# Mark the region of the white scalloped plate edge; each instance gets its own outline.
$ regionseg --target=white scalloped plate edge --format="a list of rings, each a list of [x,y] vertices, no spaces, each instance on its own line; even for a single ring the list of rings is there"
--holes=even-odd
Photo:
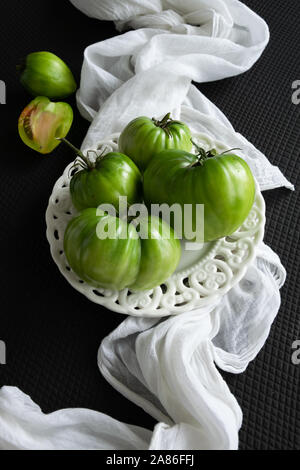
[[[259,243],[263,240],[265,220],[265,203],[257,185],[255,201],[249,215],[244,223],[234,234],[211,243],[206,255],[190,267],[175,273],[162,285],[151,290],[137,293],[132,293],[127,289],[120,291],[107,290],[90,286],[81,280],[69,267],[63,251],[63,235],[68,222],[76,212],[72,204],[69,191],[69,171],[73,162],[66,167],[63,174],[55,183],[46,212],[46,222],[47,226],[46,235],[50,245],[51,254],[61,273],[74,288],[92,301],[116,312],[135,316],[152,317],[159,317],[181,313],[213,303],[239,282],[244,275],[250,263],[254,260]],[[114,134],[97,145],[100,153],[105,146],[109,151],[117,149],[118,134]],[[225,148],[217,142],[213,142],[214,147],[221,151]],[[197,135],[195,139],[202,142],[205,136]],[[207,146],[212,146],[212,142],[208,142]]]

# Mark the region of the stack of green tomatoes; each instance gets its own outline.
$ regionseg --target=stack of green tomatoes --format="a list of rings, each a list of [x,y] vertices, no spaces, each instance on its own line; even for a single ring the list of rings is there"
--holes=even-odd
[[[187,126],[180,122],[174,121],[168,115],[160,121],[141,116],[129,123],[122,133],[119,140],[119,152],[111,152],[103,156],[99,156],[94,163],[77,149],[77,154],[83,168],[72,177],[70,184],[70,191],[73,204],[80,214],[71,221],[66,230],[64,240],[64,250],[70,266],[81,279],[94,286],[119,290],[126,288],[136,291],[151,289],[161,284],[172,275],[178,265],[181,255],[181,244],[172,227],[160,218],[152,215],[150,211],[145,215],[132,220],[122,218],[119,213],[120,199],[126,196],[128,207],[143,203],[143,194],[142,173],[154,155],[164,149],[180,148],[189,150],[192,146],[190,132]],[[109,205],[116,209],[116,215],[98,209],[103,204]],[[99,236],[99,227],[114,228],[106,237],[104,229]]]
[[[81,279],[94,286],[106,288],[140,290],[151,289],[165,282],[177,268],[181,255],[181,245],[174,227],[167,226],[167,222],[151,214],[151,204],[167,204],[171,207],[175,202],[182,207],[182,224],[186,223],[184,216],[184,204],[204,204],[204,241],[208,242],[231,234],[240,227],[248,215],[254,201],[255,191],[254,180],[250,169],[244,160],[235,154],[228,152],[219,155],[214,151],[206,152],[197,146],[197,154],[191,153],[193,144],[189,128],[183,122],[171,120],[169,113],[161,121],[144,117],[139,117],[130,122],[121,133],[119,140],[119,152],[112,152],[100,157],[93,163],[78,150],[77,154],[81,160],[83,168],[72,177],[70,184],[70,190],[73,203],[77,210],[82,211],[69,224],[65,232],[64,247],[67,259],[71,267]],[[101,204],[109,204],[118,211],[120,198],[126,196],[129,207],[137,203],[145,203],[148,209],[148,215],[129,222],[116,214],[103,213],[97,209]],[[104,229],[99,237],[99,228],[114,226],[113,237],[106,237]],[[191,220],[192,227],[196,228],[196,221]]]

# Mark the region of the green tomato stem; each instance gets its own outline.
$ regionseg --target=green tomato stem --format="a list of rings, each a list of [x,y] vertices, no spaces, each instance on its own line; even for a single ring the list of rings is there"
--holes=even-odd
[[[198,161],[192,164],[191,167],[195,166],[200,165],[202,166],[205,160],[212,157],[216,156],[220,156],[228,153],[234,150],[243,150],[239,148],[233,148],[226,150],[218,155],[217,151],[214,149],[210,149],[212,150],[206,151],[201,147],[192,139],[191,140],[191,141],[198,153],[195,155],[198,157]]]
[[[157,120],[159,119],[152,118],[152,120],[157,127],[165,128],[164,127],[169,123],[167,122],[171,120],[170,115],[172,114],[169,112],[164,116],[162,120]]]
[[[233,148],[226,150],[219,154],[219,155],[223,155],[235,150],[239,150],[242,151],[242,149],[240,148]]]
[[[175,121],[171,119],[171,113],[169,112],[164,116],[162,120],[158,120],[154,118],[152,118],[152,120],[155,125],[155,126],[159,127],[163,130],[164,130],[168,137],[172,139],[172,135],[168,127],[169,127],[169,125],[177,121]]]
[[[168,123],[171,119],[171,113],[169,113],[171,112],[167,113],[159,123],[162,128],[168,124]]]
[[[203,165],[204,161],[212,155],[210,151],[207,152],[206,150],[201,147],[192,139],[191,140],[192,144],[193,144],[197,151],[196,157],[198,157],[198,161],[192,164],[191,163],[191,167],[196,166]]]
[[[87,157],[89,156],[85,156],[81,150],[77,148],[70,142],[65,138],[56,138],[71,148],[75,153],[85,164],[87,169],[93,169],[95,166],[93,162]]]

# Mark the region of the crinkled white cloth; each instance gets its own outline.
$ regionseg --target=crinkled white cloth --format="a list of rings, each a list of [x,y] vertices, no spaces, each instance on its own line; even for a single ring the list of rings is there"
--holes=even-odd
[[[100,370],[111,385],[159,421],[153,432],[138,427],[125,425],[101,413],[83,409],[61,410],[46,416],[30,398],[16,388],[4,387],[0,390],[0,448],[41,449],[237,449],[238,433],[242,420],[241,409],[215,366],[233,373],[241,373],[263,346],[280,305],[279,290],[285,279],[285,271],[276,254],[262,243],[257,256],[242,280],[217,304],[162,320],[129,317],[102,342],[98,356]],[[102,138],[121,129],[129,120],[139,115],[161,116],[171,110],[174,116],[183,120],[196,132],[204,134],[213,141],[220,141],[229,147],[240,147],[262,190],[283,186],[294,189],[277,167],[272,166],[264,155],[234,130],[225,116],[191,84],[192,80],[199,82],[211,81],[239,74],[247,70],[257,61],[268,42],[269,34],[266,23],[238,0],[71,0],[74,5],[90,16],[115,22],[119,30],[134,28],[135,30],[88,47],[85,52],[80,89],[77,96],[79,109],[92,123],[82,149],[95,148]]]
[[[126,425],[95,411],[80,409],[66,409],[47,415],[43,414],[38,406],[19,390],[12,387],[5,387],[0,390],[0,449],[178,449],[236,449],[238,445],[238,433],[242,420],[240,407],[216,368],[215,363],[222,369],[234,373],[242,372],[255,356],[266,340],[272,322],[280,305],[279,289],[285,281],[285,272],[277,256],[263,244],[256,261],[249,269],[243,280],[226,295],[221,303],[210,308],[195,310],[164,320],[129,317],[101,343],[98,360],[100,369],[105,378],[119,391],[159,421],[153,432],[138,427]]]

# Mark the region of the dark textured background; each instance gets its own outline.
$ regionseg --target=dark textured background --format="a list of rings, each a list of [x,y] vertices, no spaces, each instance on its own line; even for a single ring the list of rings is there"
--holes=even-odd
[[[7,366],[0,365],[0,385],[15,385],[31,396],[46,413],[65,407],[87,407],[107,413],[122,421],[152,427],[155,421],[109,386],[99,373],[96,361],[97,350],[102,338],[118,325],[124,317],[93,304],[73,289],[59,273],[51,257],[45,235],[44,213],[54,183],[73,156],[61,147],[50,156],[40,156],[23,145],[17,134],[17,118],[30,99],[16,79],[15,66],[21,57],[34,50],[51,50],[67,61],[79,81],[83,51],[86,46],[117,34],[113,24],[90,19],[75,9],[68,1],[1,0],[0,53],[0,78],[7,83],[7,104],[0,107],[1,176],[0,180],[1,228],[0,243],[1,295],[0,338],[7,343]],[[266,345],[244,374],[237,376],[226,374],[226,379],[244,411],[244,421],[240,436],[240,449],[300,449],[300,402],[299,387],[300,367],[291,364],[291,345],[295,339],[300,339],[299,324],[298,244],[299,238],[299,193],[282,189],[265,193],[267,212],[266,242],[280,255],[289,276],[282,292],[282,305]],[[295,185],[299,174],[300,106],[291,104],[292,82],[300,77],[300,32],[299,28],[300,4],[299,0],[247,0],[246,3],[269,23],[272,39],[261,59],[251,71],[241,76],[200,86],[201,90],[224,111],[236,129],[267,155],[271,162],[278,166]],[[72,141],[79,146],[89,126],[76,112],[75,121],[69,136]],[[75,100],[69,102],[75,107]]]

